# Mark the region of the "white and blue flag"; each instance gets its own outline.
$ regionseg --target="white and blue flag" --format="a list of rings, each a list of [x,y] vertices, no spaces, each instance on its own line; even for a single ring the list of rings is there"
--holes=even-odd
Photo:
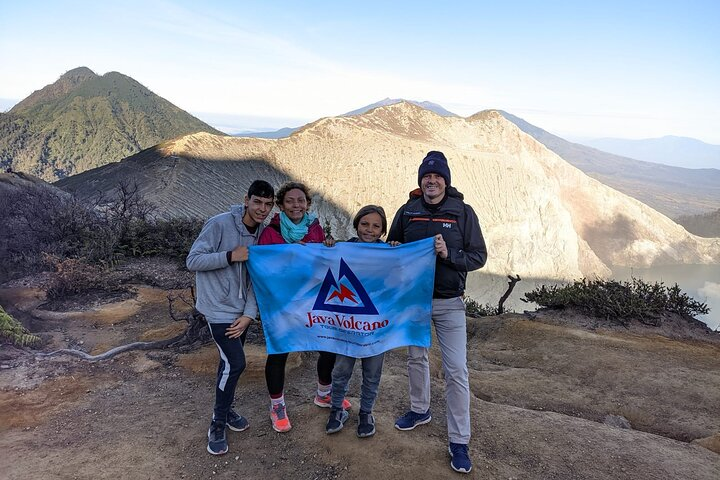
[[[384,244],[342,242],[328,248],[320,244],[291,244],[251,246],[248,265],[262,320],[268,354],[296,351],[328,351],[359,358],[372,356],[397,347],[411,345],[429,347],[432,298],[436,257],[432,238],[394,247]]]

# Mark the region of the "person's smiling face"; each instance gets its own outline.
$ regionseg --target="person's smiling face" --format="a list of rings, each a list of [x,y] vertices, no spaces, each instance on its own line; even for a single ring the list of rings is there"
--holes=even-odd
[[[421,178],[421,189],[426,202],[431,203],[429,204],[439,203],[445,195],[446,187],[446,183],[444,177],[436,173],[428,173]]]
[[[273,205],[273,198],[268,198],[260,197],[253,195],[250,197],[245,196],[245,206],[246,208],[243,220],[246,224],[252,227],[253,226],[263,223],[272,209]]]
[[[371,243],[375,242],[382,236],[382,218],[378,213],[372,212],[362,217],[359,221],[357,231],[358,237],[362,242]]]
[[[308,201],[304,192],[299,189],[291,189],[284,196],[280,210],[294,223],[299,223],[307,212],[308,208]]]

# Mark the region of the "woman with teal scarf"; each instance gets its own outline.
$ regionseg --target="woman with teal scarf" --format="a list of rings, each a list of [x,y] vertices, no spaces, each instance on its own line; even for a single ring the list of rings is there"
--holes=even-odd
[[[261,245],[291,243],[323,243],[328,246],[334,245],[333,237],[326,238],[318,219],[315,215],[307,213],[312,200],[308,190],[304,184],[296,182],[288,182],[281,186],[276,195],[276,204],[281,211],[272,218],[268,227],[263,230],[256,244]],[[292,428],[287,413],[284,398],[285,365],[289,354],[268,354],[265,370],[266,380],[271,401],[270,415],[273,429],[279,432],[286,432]],[[330,352],[319,352],[320,356],[317,363],[318,381],[314,403],[320,407],[331,408],[332,371],[335,363],[335,354]],[[352,406],[347,400],[343,400],[343,408],[348,409]]]

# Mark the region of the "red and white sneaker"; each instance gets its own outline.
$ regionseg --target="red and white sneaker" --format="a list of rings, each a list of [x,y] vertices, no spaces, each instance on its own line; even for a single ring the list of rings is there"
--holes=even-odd
[[[314,404],[320,407],[325,408],[332,408],[331,395],[329,394],[323,396],[316,394],[314,400]],[[342,406],[343,410],[350,410],[352,406],[350,402],[345,398],[343,401]]]
[[[284,403],[280,403],[271,407],[270,416],[272,423],[272,428],[276,431],[281,433],[289,431],[292,427],[288,417],[287,416],[286,408]]]

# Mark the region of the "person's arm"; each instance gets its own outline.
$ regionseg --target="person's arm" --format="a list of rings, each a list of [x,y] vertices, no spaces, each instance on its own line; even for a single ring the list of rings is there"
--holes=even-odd
[[[256,319],[258,314],[258,309],[256,297],[254,292],[254,288],[251,279],[249,282],[247,294],[244,308],[243,315],[251,318],[252,319]]]
[[[214,270],[227,267],[229,264],[228,260],[229,256],[227,251],[218,251],[221,235],[221,226],[216,222],[206,222],[198,237],[193,244],[189,253],[186,259],[186,265],[189,271],[205,271]]]
[[[463,229],[463,248],[447,247],[448,254],[446,258],[440,261],[451,266],[456,270],[466,272],[476,270],[481,268],[485,265],[487,258],[487,250],[477,216],[471,207],[467,204],[465,211]]]

